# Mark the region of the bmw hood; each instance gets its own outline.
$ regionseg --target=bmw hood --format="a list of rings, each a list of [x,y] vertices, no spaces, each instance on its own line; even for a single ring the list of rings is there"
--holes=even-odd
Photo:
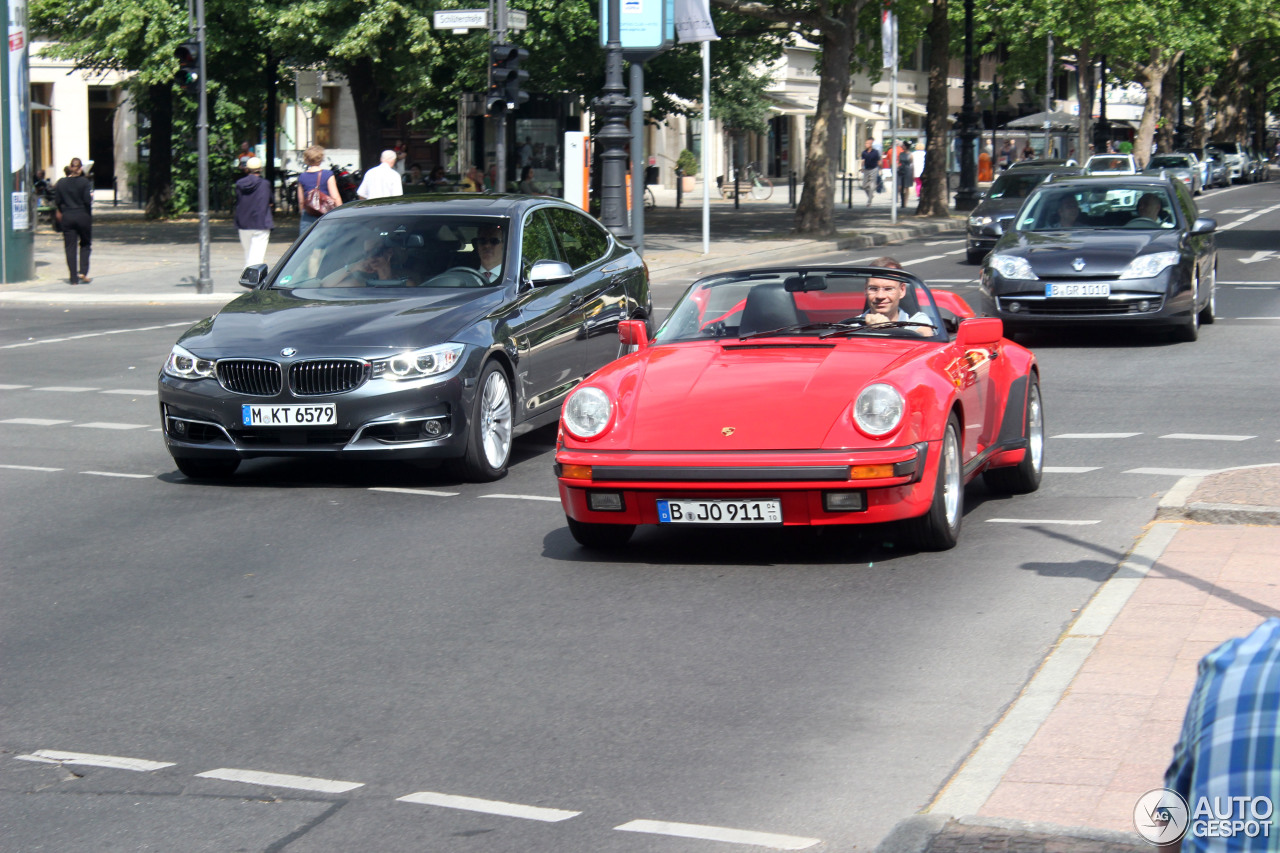
[[[283,346],[294,348],[302,355],[375,357],[390,350],[425,346],[449,340],[501,296],[494,291],[440,290],[413,296],[379,296],[347,289],[265,290],[248,293],[226,305],[221,312],[189,329],[178,342],[184,347],[204,357],[278,357]]]
[[[1120,274],[1138,255],[1179,249],[1177,231],[1102,229],[1094,230],[1035,232],[1016,232],[995,248],[995,253],[1025,257],[1039,277],[1091,277]]]
[[[706,451],[822,448],[837,419],[843,417],[862,388],[923,345],[897,339],[781,344],[757,343],[658,347],[639,362],[644,371],[630,416],[629,448],[642,451]],[[732,445],[727,445],[724,429],[732,429]]]

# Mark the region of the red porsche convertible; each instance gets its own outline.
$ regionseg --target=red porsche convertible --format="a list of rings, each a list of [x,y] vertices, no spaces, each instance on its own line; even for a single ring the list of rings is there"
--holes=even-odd
[[[1043,469],[1044,431],[1038,364],[1030,351],[1004,338],[1000,319],[979,318],[957,294],[931,291],[908,272],[878,268],[809,266],[742,270],[705,277],[687,290],[651,341],[643,321],[623,321],[619,337],[638,350],[593,373],[564,401],[554,466],[571,534],[585,547],[606,548],[625,544],[637,525],[815,525],[900,523],[914,546],[924,551],[953,548],[962,527],[964,485],[980,474],[995,491],[1020,494],[1038,489]]]

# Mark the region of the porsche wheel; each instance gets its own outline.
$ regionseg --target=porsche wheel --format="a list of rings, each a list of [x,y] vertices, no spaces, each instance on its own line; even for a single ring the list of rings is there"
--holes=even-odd
[[[904,524],[905,532],[916,548],[927,551],[949,550],[957,544],[963,516],[963,501],[964,497],[959,437],[960,429],[958,420],[953,414],[948,421],[941,444],[939,465],[932,503],[928,512],[921,517],[907,520]]]
[[[489,361],[482,370],[477,385],[477,394],[469,422],[466,453],[458,463],[461,475],[472,482],[489,482],[505,477],[511,453],[513,436],[513,410],[512,393],[505,371],[496,361]]]
[[[603,524],[582,522],[566,516],[567,523],[571,534],[576,541],[585,548],[603,550],[619,548],[627,543],[633,534],[635,526],[624,524]]]
[[[182,474],[191,479],[221,479],[231,476],[238,468],[240,460],[236,458],[224,459],[207,459],[181,458],[175,457],[174,461],[177,468]]]
[[[1037,491],[1042,478],[1045,441],[1042,404],[1038,382],[1032,377],[1027,397],[1024,428],[1024,435],[1027,441],[1027,451],[1022,461],[1016,466],[991,469],[984,472],[983,477],[986,484],[992,491],[1007,494],[1021,494]]]
[[[1216,262],[1215,266],[1211,273],[1208,286],[1208,298],[1204,307],[1199,314],[1199,321],[1201,325],[1211,325],[1215,322],[1216,316]]]

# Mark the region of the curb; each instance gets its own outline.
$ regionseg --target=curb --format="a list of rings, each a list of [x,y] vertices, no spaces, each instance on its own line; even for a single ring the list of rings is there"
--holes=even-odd
[[[875,849],[875,853],[926,853],[940,836],[968,834],[954,832],[959,827],[987,830],[993,838],[956,840],[953,844],[942,844],[945,849],[977,850],[975,842],[982,842],[981,850],[1010,851],[1070,850],[1078,846],[1063,842],[1076,842],[1086,849],[1099,849],[1123,851],[1154,849],[1135,834],[1080,826],[1065,826],[1041,822],[1032,822],[998,818],[954,817],[946,815],[915,815],[898,823]]]
[[[1272,463],[1223,469],[1208,475],[1184,477],[1161,499],[1157,508],[1156,518],[1160,520],[1183,520],[1203,523],[1232,524],[1280,525],[1280,507],[1191,501],[1194,494],[1207,478],[1228,472],[1254,470],[1268,468],[1280,468],[1280,463]]]

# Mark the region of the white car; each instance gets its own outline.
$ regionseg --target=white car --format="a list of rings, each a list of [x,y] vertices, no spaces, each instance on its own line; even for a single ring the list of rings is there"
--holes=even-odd
[[[1084,174],[1133,175],[1140,174],[1135,158],[1129,154],[1098,154],[1090,157],[1084,165]]]

